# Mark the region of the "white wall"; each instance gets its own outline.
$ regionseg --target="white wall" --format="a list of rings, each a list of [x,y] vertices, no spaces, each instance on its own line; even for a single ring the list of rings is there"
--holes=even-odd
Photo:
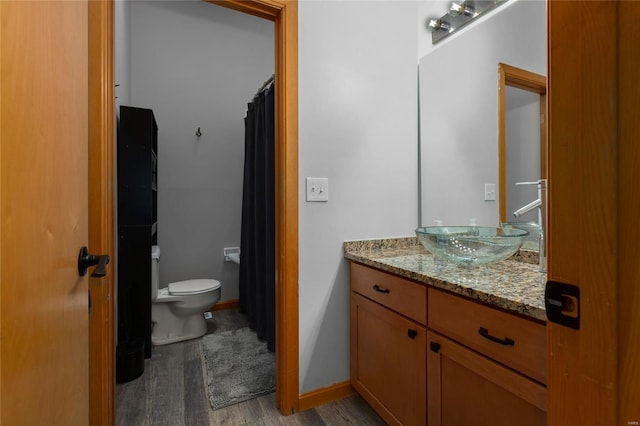
[[[305,392],[349,379],[349,285],[348,262],[343,258],[342,245],[344,240],[412,235],[418,221],[417,124],[417,39],[415,25],[419,3],[406,1],[344,1],[338,2],[300,1],[299,6],[299,91],[300,267],[299,284],[300,392]],[[329,178],[329,201],[325,203],[305,203],[305,180],[307,176]]]
[[[153,109],[159,127],[158,156],[158,242],[162,251],[160,275],[161,286],[174,281],[197,278],[216,278],[222,282],[222,300],[238,298],[238,268],[236,264],[223,262],[223,247],[240,245],[242,187],[244,152],[244,117],[246,106],[261,85],[274,71],[274,43],[272,22],[199,1],[136,1],[131,3],[131,105]],[[203,134],[199,139],[195,134],[198,126]]]
[[[115,28],[114,35],[114,50],[115,92],[115,124],[114,135],[117,135],[117,129],[119,118],[119,111],[120,105],[129,105],[130,101],[130,23],[131,9],[129,0],[119,0],[114,2],[114,24]],[[111,257],[117,259],[118,255],[118,219],[116,214],[114,220],[114,231],[113,238],[116,243]],[[114,262],[114,297],[116,301],[116,312],[118,308],[117,303],[118,279],[118,262]],[[117,183],[114,186],[114,211],[117,212]],[[114,163],[114,174],[117,179],[117,154]],[[114,338],[117,345],[118,339],[118,328],[116,325]],[[117,153],[117,137],[113,140],[114,146],[114,153]]]
[[[115,85],[115,97],[116,115],[119,117],[119,109],[120,105],[129,105],[130,101],[131,91],[130,83],[131,79],[130,60],[130,50],[131,4],[129,0],[117,0],[114,6],[115,32]]]
[[[511,0],[493,12],[489,18],[476,22],[432,48],[420,61],[421,156],[422,224],[429,225],[439,218],[449,225],[466,225],[470,218],[477,218],[480,225],[497,225],[499,220],[498,201],[484,201],[484,183],[498,183],[497,69],[499,61],[546,76],[546,3],[542,1]]]

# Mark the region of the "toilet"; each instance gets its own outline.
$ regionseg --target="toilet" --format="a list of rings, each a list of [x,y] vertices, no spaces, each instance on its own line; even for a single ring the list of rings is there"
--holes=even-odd
[[[151,340],[153,345],[163,345],[204,336],[208,328],[204,317],[204,312],[217,303],[221,296],[221,284],[218,280],[208,279],[195,279],[171,283],[165,288],[159,288],[159,268],[160,250],[159,246],[152,246],[152,279],[151,288],[152,310],[152,321],[153,325]]]

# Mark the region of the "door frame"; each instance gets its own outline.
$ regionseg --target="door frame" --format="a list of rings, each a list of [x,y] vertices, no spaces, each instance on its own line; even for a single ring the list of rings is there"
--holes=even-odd
[[[114,222],[114,145],[115,141],[114,62],[114,2],[109,1],[88,1],[89,61],[89,139],[88,162],[89,184],[88,205],[89,215],[88,222],[89,228],[88,243],[92,253],[110,254],[112,260],[107,266],[107,273],[104,278],[89,278],[89,289],[92,303],[89,321],[89,409],[91,425],[115,425],[115,286],[114,249],[115,245]]]
[[[540,112],[540,173],[541,179],[547,179],[547,142],[546,77],[538,74],[503,63],[498,63],[498,135],[499,171],[498,186],[500,223],[507,222],[506,205],[506,194],[507,190],[506,177],[506,86],[512,87],[539,94]]]
[[[638,63],[637,48],[640,43],[640,3],[627,1],[617,4],[618,17],[617,21],[618,35],[618,113],[619,149],[617,173],[617,180],[619,200],[617,214],[618,232],[617,259],[619,284],[617,293],[618,325],[617,331],[618,339],[617,367],[618,375],[618,393],[617,408],[619,415],[618,424],[640,423],[640,375],[640,317],[640,266],[637,260],[637,244],[640,233],[636,212],[640,209],[640,145],[637,140],[640,133],[640,87],[637,83],[637,67]]]
[[[276,216],[275,230],[276,236],[276,405],[284,416],[299,410],[298,265],[298,105],[298,0],[205,0],[217,5],[273,21],[275,36],[275,98],[276,120],[275,172],[276,186],[275,204]],[[90,154],[89,159],[90,181],[90,242],[92,249],[114,254],[114,152],[115,106],[114,89],[115,85],[114,64],[114,0],[90,2],[89,31],[90,61]],[[115,423],[115,304],[113,288],[114,277],[112,261],[108,275],[108,281],[94,287],[96,294],[92,294],[95,311],[91,318],[90,359],[90,408],[92,425],[110,425]],[[97,299],[103,302],[96,305]]]
[[[284,416],[298,411],[299,407],[298,270],[298,105],[298,0],[204,0],[210,3],[269,20],[274,21],[275,49],[275,135],[275,204],[276,222],[275,226],[276,242],[276,405]]]

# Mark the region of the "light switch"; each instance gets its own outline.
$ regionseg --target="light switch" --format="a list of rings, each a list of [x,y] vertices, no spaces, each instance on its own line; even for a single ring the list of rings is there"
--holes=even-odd
[[[328,197],[328,178],[318,178],[306,177],[306,202],[327,202],[329,198]]]
[[[492,183],[485,183],[485,191],[484,200],[487,201],[495,201],[496,199],[496,185]]]

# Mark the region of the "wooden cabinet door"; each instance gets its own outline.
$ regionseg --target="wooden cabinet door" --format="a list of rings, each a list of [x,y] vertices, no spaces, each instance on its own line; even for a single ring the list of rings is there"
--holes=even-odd
[[[465,425],[484,426],[538,426],[546,424],[546,388],[538,383],[523,376],[487,358],[437,334],[430,331],[427,334],[427,407],[429,426],[461,426]]]
[[[389,424],[416,425],[426,425],[426,328],[356,293],[351,292],[351,382],[354,387]]]

